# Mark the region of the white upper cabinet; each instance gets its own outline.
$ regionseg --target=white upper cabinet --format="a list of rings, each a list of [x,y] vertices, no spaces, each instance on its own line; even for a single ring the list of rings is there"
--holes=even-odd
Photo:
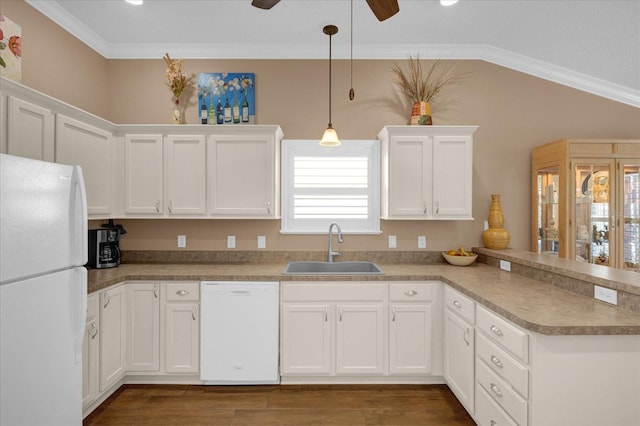
[[[206,210],[205,195],[206,173],[206,156],[205,135],[170,135],[165,137],[165,177],[167,208],[169,216],[192,215],[204,215]]]
[[[81,166],[86,189],[88,214],[93,216],[108,217],[112,210],[111,201],[111,191],[112,167],[111,155],[112,133],[69,117],[60,114],[56,115],[56,133],[55,162],[64,164]]]
[[[125,200],[124,209],[127,214],[160,215],[164,212],[163,183],[163,136],[159,134],[128,134],[124,136],[125,156]]]
[[[447,219],[468,220],[472,219],[472,180],[473,134],[477,126],[387,126],[377,135],[381,141],[382,162],[381,185],[381,218],[386,219],[430,219],[434,220]]]
[[[229,129],[228,134],[217,134],[209,136],[207,144],[207,160],[208,210],[211,215],[220,218],[279,218],[279,148],[283,133],[278,126],[261,126],[252,128]]]
[[[51,162],[54,162],[54,115],[51,110],[20,99],[9,95],[7,102],[7,154]]]

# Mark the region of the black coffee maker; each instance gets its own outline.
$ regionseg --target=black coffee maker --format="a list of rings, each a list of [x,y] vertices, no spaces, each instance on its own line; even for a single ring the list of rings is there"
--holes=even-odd
[[[115,225],[111,219],[107,224],[102,225],[102,229],[90,229],[88,232],[88,261],[87,266],[96,269],[116,267],[120,264],[120,249],[119,245],[120,235],[127,233],[121,225]]]

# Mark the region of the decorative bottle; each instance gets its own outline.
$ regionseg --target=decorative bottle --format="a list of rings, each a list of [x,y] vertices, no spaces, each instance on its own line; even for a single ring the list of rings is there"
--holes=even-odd
[[[233,106],[232,107],[233,123],[237,124],[238,123],[240,122],[240,110],[236,94],[234,94]]]
[[[208,124],[211,125],[215,124],[216,122],[216,118],[214,105],[213,96],[211,99],[208,115]]]
[[[230,105],[228,101],[228,97],[227,96],[226,101],[224,107],[224,122],[226,123],[230,123],[232,120],[231,109]]]
[[[242,115],[241,113],[243,123],[248,123],[249,121],[249,106],[247,98],[246,94],[242,103]]]
[[[486,248],[500,250],[507,248],[510,238],[509,232],[504,229],[504,219],[500,201],[500,195],[491,195],[491,203],[488,218],[488,222],[489,228],[483,232],[483,241]]]
[[[200,112],[201,124],[207,124],[208,118],[208,113],[206,104],[204,95],[202,98],[202,100]]]
[[[217,124],[223,124],[224,122],[224,110],[220,98],[218,98],[218,100],[216,108],[216,120]]]

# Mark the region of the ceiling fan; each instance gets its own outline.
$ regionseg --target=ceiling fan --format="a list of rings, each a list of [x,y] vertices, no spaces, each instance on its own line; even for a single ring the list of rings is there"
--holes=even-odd
[[[398,0],[366,0],[372,11],[379,21],[384,21],[399,12]],[[270,9],[277,4],[281,0],[252,0],[252,5],[258,8],[265,9]]]

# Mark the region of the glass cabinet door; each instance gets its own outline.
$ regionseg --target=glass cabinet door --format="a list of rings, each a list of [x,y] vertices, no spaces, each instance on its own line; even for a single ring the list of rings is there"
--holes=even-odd
[[[611,225],[611,216],[612,212],[611,203],[613,194],[612,169],[611,162],[597,164],[574,163],[575,189],[575,209],[574,213],[575,225],[575,258],[594,264],[610,265],[611,245],[614,240],[614,230]]]
[[[559,167],[551,167],[544,169],[537,170],[537,227],[538,231],[537,236],[537,252],[542,253],[547,252],[558,253],[559,235]]]
[[[619,163],[622,176],[621,189],[621,193],[622,231],[622,262],[621,267],[633,270],[640,272],[640,160],[627,160]]]

